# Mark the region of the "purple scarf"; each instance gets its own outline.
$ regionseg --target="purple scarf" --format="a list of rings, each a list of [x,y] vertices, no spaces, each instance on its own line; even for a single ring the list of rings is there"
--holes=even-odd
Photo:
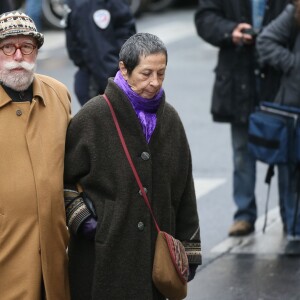
[[[118,71],[114,79],[114,81],[122,90],[125,93],[134,109],[143,129],[143,132],[148,144],[150,140],[156,126],[157,118],[156,113],[161,102],[163,93],[162,87],[157,94],[151,99],[146,99],[140,96],[135,92],[131,88],[123,77],[120,71]]]

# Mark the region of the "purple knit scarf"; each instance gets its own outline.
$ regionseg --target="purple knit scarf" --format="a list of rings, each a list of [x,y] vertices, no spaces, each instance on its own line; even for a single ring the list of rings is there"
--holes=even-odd
[[[118,71],[114,79],[114,81],[122,90],[125,93],[134,109],[143,129],[143,132],[148,143],[150,140],[156,126],[157,118],[156,113],[161,102],[163,93],[162,87],[157,94],[151,99],[146,99],[140,96],[135,92],[131,88],[127,82],[122,75],[120,71]]]

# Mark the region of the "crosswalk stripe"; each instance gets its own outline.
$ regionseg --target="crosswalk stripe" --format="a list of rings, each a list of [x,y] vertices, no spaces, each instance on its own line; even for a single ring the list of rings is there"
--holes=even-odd
[[[196,195],[197,199],[207,194],[218,187],[226,182],[226,179],[224,178],[194,178],[194,182]]]

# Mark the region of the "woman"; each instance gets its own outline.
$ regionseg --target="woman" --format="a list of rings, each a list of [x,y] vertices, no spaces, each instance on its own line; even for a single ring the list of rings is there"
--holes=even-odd
[[[300,21],[300,1],[298,0],[292,4],[288,4],[282,14],[265,28],[259,36],[257,40],[257,48],[261,64],[269,64],[280,70],[283,74],[279,90],[275,98],[275,102],[294,107],[300,107],[300,33],[299,29]],[[297,187],[299,184],[299,170],[298,173],[296,164],[290,164],[288,165],[281,165],[278,167],[279,173],[279,187],[280,201],[283,208],[281,213],[288,241],[300,241],[300,213],[295,217],[296,204],[297,200]]]
[[[108,106],[102,95],[98,96],[89,101],[73,119],[68,130],[65,167],[66,199],[68,224],[71,231],[71,240],[69,248],[71,291],[73,300],[102,299],[165,299],[154,286],[151,279],[155,242],[157,233],[148,209],[145,204],[125,155]],[[196,268],[201,262],[199,225],[193,181],[190,150],[182,123],[175,109],[166,102],[162,87],[167,64],[167,51],[163,43],[156,36],[146,33],[138,33],[129,38],[122,47],[119,56],[119,70],[114,79],[110,78],[105,93],[113,106],[131,156],[148,196],[156,218],[161,230],[166,231],[185,243],[190,265],[191,280],[194,275]],[[71,191],[78,182],[93,203],[95,215],[87,198],[83,200],[76,191]]]

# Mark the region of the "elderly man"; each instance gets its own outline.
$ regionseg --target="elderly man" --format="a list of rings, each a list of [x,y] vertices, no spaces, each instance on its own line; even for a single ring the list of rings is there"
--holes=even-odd
[[[68,241],[68,233],[66,228],[63,195],[63,166],[66,130],[70,119],[70,97],[68,91],[64,85],[53,78],[35,73],[36,61],[39,48],[43,45],[44,39],[43,35],[38,32],[33,20],[23,13],[15,11],[0,15],[0,158],[0,269],[0,299],[7,300],[17,299],[28,300],[70,300],[67,272],[67,260],[66,249]]]

